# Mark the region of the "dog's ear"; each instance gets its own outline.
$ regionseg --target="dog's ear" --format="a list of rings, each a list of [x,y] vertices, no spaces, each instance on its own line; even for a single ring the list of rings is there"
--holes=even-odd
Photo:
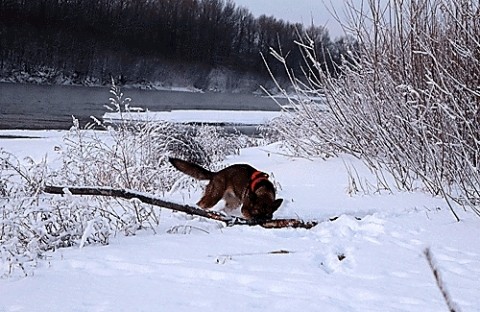
[[[279,198],[280,199],[276,199],[273,203],[272,205],[273,211],[273,212],[277,210],[279,208],[283,201],[283,199]]]

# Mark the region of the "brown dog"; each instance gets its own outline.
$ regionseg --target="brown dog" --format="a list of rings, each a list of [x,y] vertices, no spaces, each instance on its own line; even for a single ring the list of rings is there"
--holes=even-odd
[[[217,172],[212,172],[196,164],[175,158],[169,158],[169,160],[176,169],[199,180],[208,180],[210,181],[206,188],[203,196],[197,204],[199,206],[204,209],[212,208],[216,204],[223,198],[226,203],[225,209],[234,209],[242,205],[241,212],[246,219],[267,220],[272,219],[273,214],[279,207],[284,199],[275,199],[275,189],[272,183],[268,179],[268,174],[259,171],[247,164],[238,164],[232,165]]]

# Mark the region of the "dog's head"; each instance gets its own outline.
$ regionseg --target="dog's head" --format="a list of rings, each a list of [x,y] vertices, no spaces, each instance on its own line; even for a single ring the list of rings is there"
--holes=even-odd
[[[279,208],[283,201],[283,199],[279,198],[273,201],[271,196],[264,196],[253,193],[250,197],[248,201],[243,203],[242,209],[242,213],[246,219],[253,220],[269,220],[273,218],[273,213]]]
[[[273,185],[269,180],[269,176],[267,173],[256,170],[251,176],[248,192],[248,195],[242,206],[242,213],[245,218],[252,220],[268,220],[272,219],[274,213],[280,206],[284,199],[275,199],[275,189]]]

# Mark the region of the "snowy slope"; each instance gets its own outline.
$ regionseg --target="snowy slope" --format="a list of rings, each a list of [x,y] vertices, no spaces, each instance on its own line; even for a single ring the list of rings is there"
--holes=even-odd
[[[326,160],[293,159],[282,155],[278,143],[267,147],[244,149],[239,156],[230,157],[225,163],[247,162],[271,174],[285,202],[275,216],[321,220],[320,224],[311,230],[297,229],[268,230],[258,227],[224,227],[220,224],[167,211],[163,212],[161,225],[155,233],[143,232],[131,237],[118,236],[107,246],[91,246],[58,250],[29,277],[18,277],[0,280],[0,311],[268,311],[448,311],[423,254],[425,248],[430,247],[443,279],[455,302],[465,311],[480,311],[480,265],[480,219],[458,208],[462,221],[457,223],[442,200],[422,193],[388,193],[350,194],[346,165],[355,167],[362,178],[369,179],[368,171],[357,161],[348,157]],[[35,145],[35,158],[49,153],[48,159],[53,161],[56,152],[54,146],[61,144],[61,137],[55,132],[29,132],[41,139],[0,139],[0,148],[25,155]],[[169,199],[194,204],[201,193],[188,194],[174,193]],[[339,217],[334,221],[327,220],[334,216]]]

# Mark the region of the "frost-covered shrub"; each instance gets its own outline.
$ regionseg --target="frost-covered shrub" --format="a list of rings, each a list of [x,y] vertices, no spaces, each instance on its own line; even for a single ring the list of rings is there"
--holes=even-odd
[[[0,276],[12,273],[15,268],[20,267],[25,273],[29,269],[29,265],[36,261],[38,254],[29,239],[30,231],[25,227],[22,219],[23,209],[17,209],[20,207],[32,207],[36,202],[38,191],[32,185],[36,185],[38,181],[35,177],[39,177],[35,174],[30,176],[30,170],[23,170],[20,166],[20,161],[10,154],[0,149],[0,255],[1,262],[0,267]],[[32,180],[32,184],[27,182]]]
[[[58,248],[91,243],[98,243],[107,244],[112,231],[112,219],[111,214],[97,208],[84,198],[53,198],[42,194],[42,188],[48,176],[47,162],[43,161],[36,163],[31,158],[20,160],[14,156],[1,150],[0,155],[0,224],[0,276],[13,274],[19,270],[24,274],[29,274],[39,259],[45,258],[47,252]]]
[[[432,194],[443,196],[447,199],[469,204],[477,213],[480,200],[480,178],[478,167],[480,160],[480,124],[479,111],[480,95],[478,74],[480,70],[480,5],[478,1],[460,2],[441,0],[422,1],[389,1],[384,8],[380,2],[368,1],[368,8],[356,9],[351,1],[350,22],[344,26],[357,36],[356,54],[348,55],[349,60],[332,75],[321,70],[323,66],[318,61],[312,41],[304,40],[299,45],[305,56],[305,78],[291,77],[297,94],[290,99],[291,112],[286,114],[276,128],[292,152],[304,156],[328,156],[346,152],[364,160],[375,171],[387,171],[395,178],[396,186],[403,189],[413,189],[419,179]],[[283,63],[287,60],[277,53],[271,52]]]

